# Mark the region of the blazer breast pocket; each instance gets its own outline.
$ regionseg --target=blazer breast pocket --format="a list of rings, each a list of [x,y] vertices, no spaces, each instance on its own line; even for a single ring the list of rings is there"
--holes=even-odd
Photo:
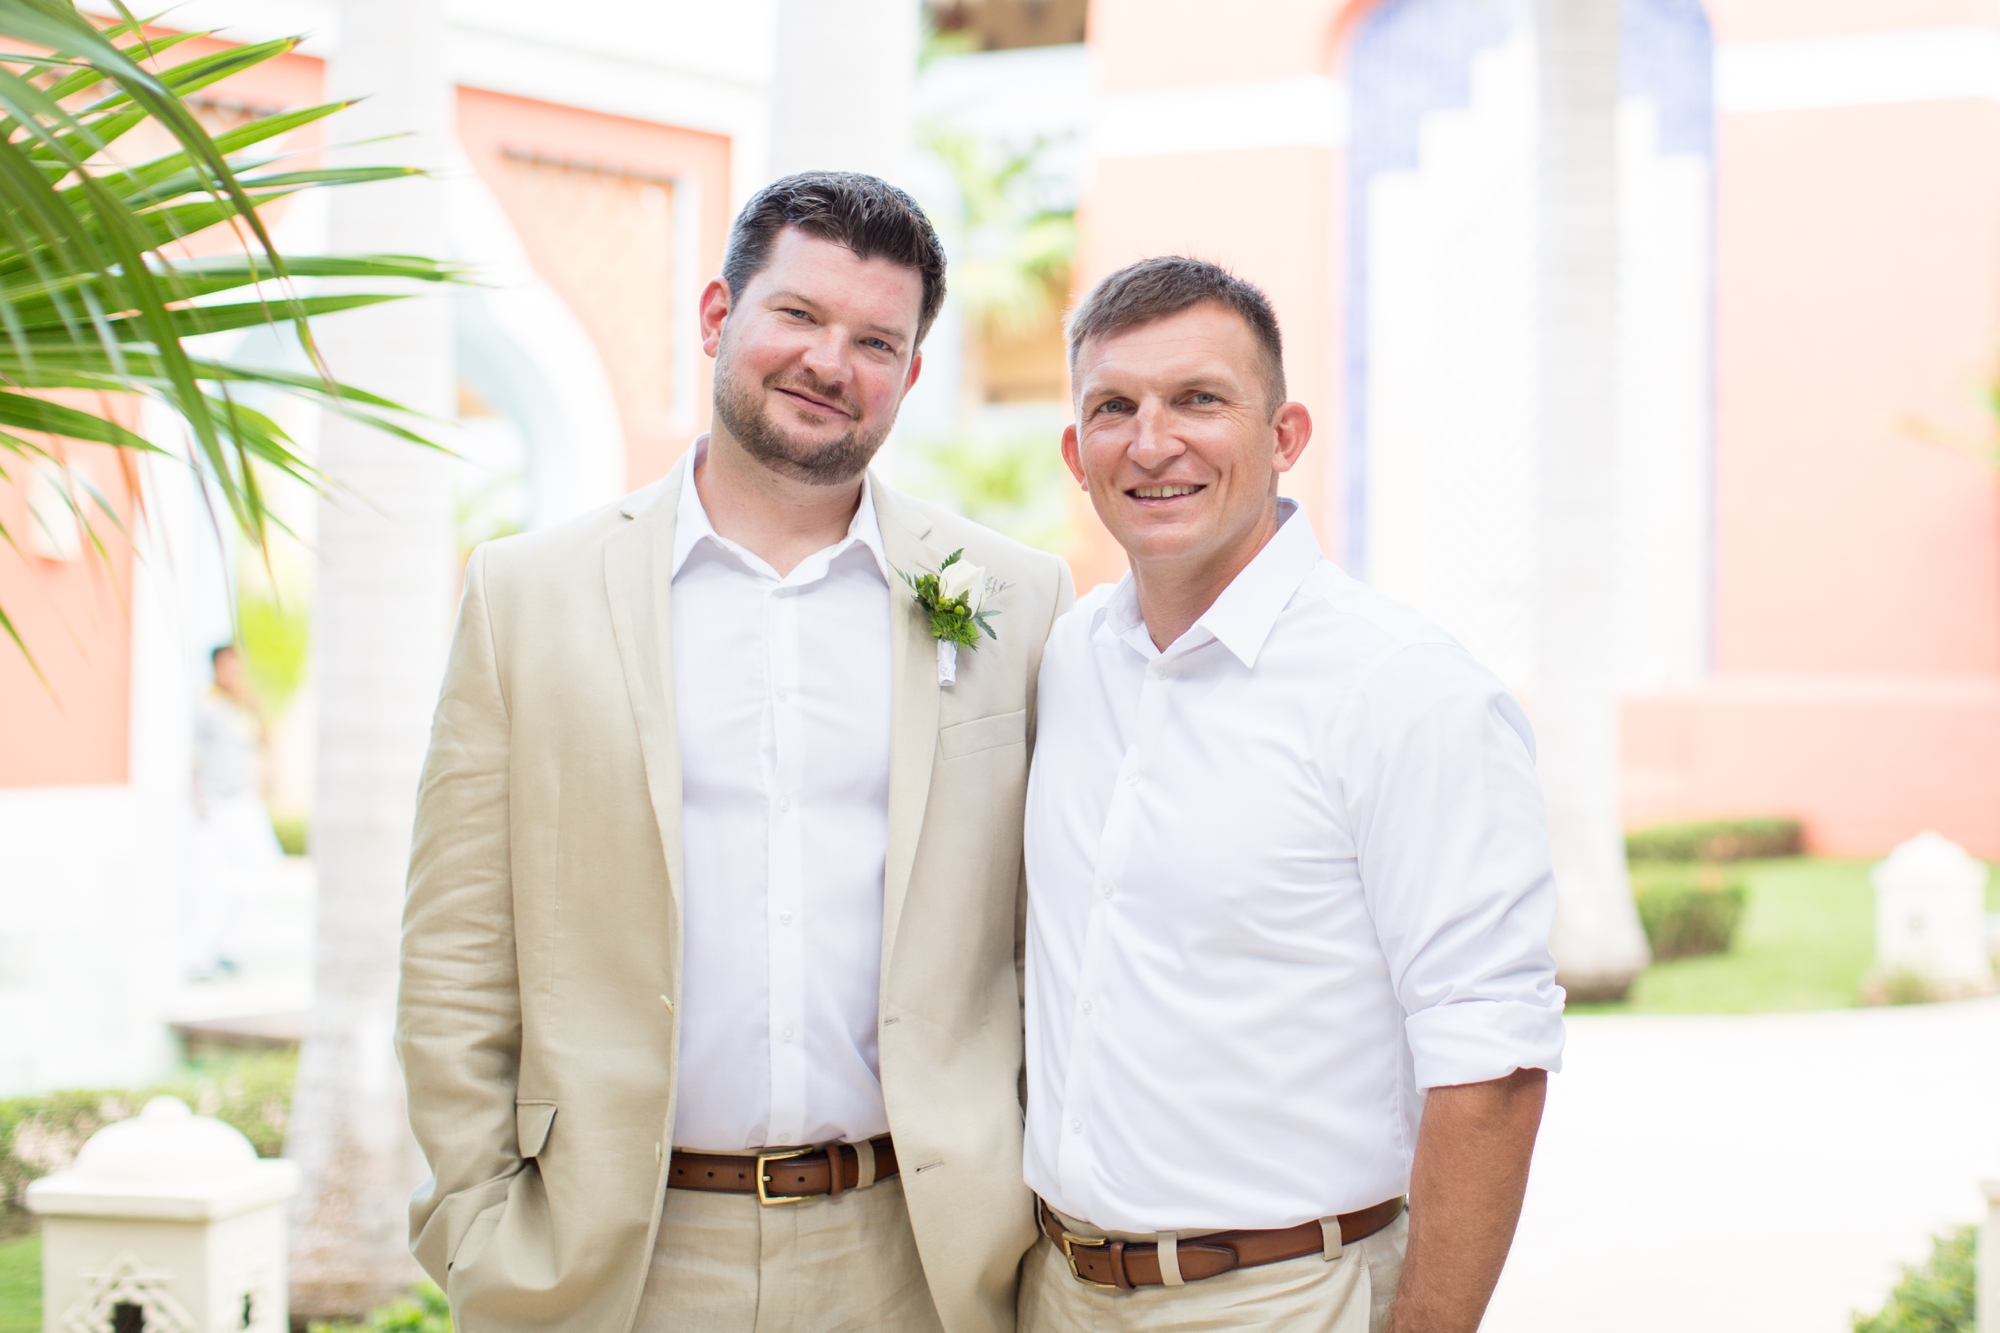
[[[1021,710],[979,718],[941,728],[939,732],[939,751],[942,758],[951,759],[1006,745],[1026,742],[1026,709]]]

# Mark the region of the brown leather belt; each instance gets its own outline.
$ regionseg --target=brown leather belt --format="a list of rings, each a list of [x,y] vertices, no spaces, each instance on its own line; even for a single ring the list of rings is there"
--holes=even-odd
[[[1322,1253],[1326,1242],[1320,1221],[1315,1220],[1282,1230],[1229,1230],[1179,1242],[1175,1246],[1182,1281],[1192,1282],[1232,1271]],[[1106,1290],[1130,1290],[1136,1287],[1164,1285],[1156,1244],[1082,1236],[1066,1230],[1052,1210],[1039,1199],[1037,1205],[1042,1228],[1061,1250],[1077,1280]],[[1343,1245],[1352,1244],[1390,1225],[1402,1212],[1405,1200],[1401,1196],[1337,1218]]]
[[[819,1196],[836,1196],[861,1185],[861,1151],[854,1144],[836,1143],[820,1147],[774,1150],[753,1156],[697,1153],[674,1150],[669,1164],[668,1187],[693,1191],[755,1194],[763,1205],[791,1203]],[[871,1183],[897,1174],[898,1165],[894,1146],[889,1134],[869,1141],[875,1163]]]

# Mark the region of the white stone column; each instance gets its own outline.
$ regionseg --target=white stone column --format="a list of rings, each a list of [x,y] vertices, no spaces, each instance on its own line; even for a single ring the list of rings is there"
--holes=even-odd
[[[287,1152],[305,1171],[305,1187],[293,1215],[293,1307],[304,1316],[358,1314],[398,1293],[420,1275],[407,1250],[407,1199],[424,1172],[410,1133],[392,1041],[400,920],[416,788],[445,653],[456,585],[451,464],[442,456],[330,415],[323,424],[320,464],[340,491],[321,502],[314,674],[319,692],[316,798],[311,844],[319,875],[315,1002],[304,1045]],[[340,0],[339,44],[328,64],[328,96],[367,98],[331,123],[335,141],[363,143],[340,160],[439,168],[449,160],[454,119],[440,0]],[[429,293],[395,305],[332,317],[317,329],[334,375],[443,421],[454,415],[451,303]],[[330,245],[335,252],[446,253],[446,186],[422,179],[338,190],[331,200]]]
[[[861,171],[907,186],[920,30],[919,0],[777,0],[773,79],[770,178],[813,169]]]
[[[1576,1000],[1622,996],[1649,957],[1632,899],[1619,820],[1618,780],[1616,366],[1618,259],[1617,113],[1619,68],[1618,0],[1538,0],[1539,128],[1538,318],[1539,542],[1535,721],[1558,889],[1558,909],[1552,944],[1562,982]]]

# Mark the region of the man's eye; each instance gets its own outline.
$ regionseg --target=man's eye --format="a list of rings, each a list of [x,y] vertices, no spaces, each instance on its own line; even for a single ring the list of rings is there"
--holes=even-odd
[[[1194,402],[1200,405],[1210,405],[1218,401],[1215,395],[1205,392],[1197,392],[1193,397]]]
[[[1101,405],[1099,411],[1110,413],[1123,413],[1127,408],[1127,404],[1117,400],[1111,400]]]
[[[809,315],[803,310],[787,308],[781,312],[802,320],[809,319]]]
[[[880,339],[871,339],[865,340],[866,345],[879,350],[888,351],[893,351],[889,344]]]

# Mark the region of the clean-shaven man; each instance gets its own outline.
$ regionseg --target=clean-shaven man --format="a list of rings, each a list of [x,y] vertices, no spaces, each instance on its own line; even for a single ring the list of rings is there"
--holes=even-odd
[[[699,327],[715,366],[713,429],[665,479],[583,520],[484,546],[473,555],[421,791],[405,924],[398,1039],[416,1134],[434,1174],[412,1202],[413,1252],[445,1290],[462,1333],[538,1330],[700,1333],[1005,1333],[1013,1327],[1019,1259],[1033,1240],[1032,1201],[1019,1180],[1021,1035],[1016,972],[1022,807],[1041,644],[1071,595],[1063,563],[897,494],[866,472],[921,367],[920,345],[943,300],[945,256],[927,219],[905,194],[869,176],[817,172],[779,180],[751,200],[733,226],[722,275],[703,292]],[[978,612],[992,631],[950,665],[932,634]],[[943,621],[918,606],[910,587],[963,550],[935,597]]]
[[[1209,263],[1161,257],[1108,276],[1073,314],[1069,333],[1077,422],[1064,434],[1064,458],[1131,559],[1129,578],[1091,593],[1057,624],[1044,655],[1027,823],[1027,1177],[1045,1232],[1023,1270],[1022,1333],[1251,1329],[1306,1333],[1473,1333],[1489,1300],[1517,1220],[1548,1072],[1559,1067],[1562,999],[1547,946],[1554,896],[1528,722],[1508,690],[1438,627],[1329,564],[1303,514],[1277,490],[1311,435],[1307,410],[1286,400],[1278,325],[1262,292]]]

